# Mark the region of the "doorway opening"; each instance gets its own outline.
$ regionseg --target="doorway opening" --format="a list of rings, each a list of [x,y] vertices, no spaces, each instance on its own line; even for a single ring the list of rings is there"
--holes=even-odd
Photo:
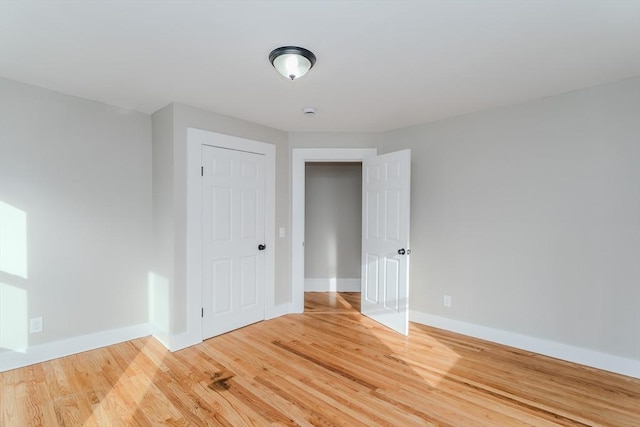
[[[305,255],[306,251],[305,240],[306,229],[305,225],[306,219],[306,167],[307,163],[352,163],[356,163],[361,167],[362,160],[377,154],[377,149],[294,149],[292,155],[292,268],[292,301],[291,312],[300,313],[304,312],[305,286]],[[337,290],[337,276],[334,285]],[[361,254],[359,248],[355,255]],[[361,201],[361,192],[358,197]],[[362,265],[358,260],[358,266]]]
[[[346,314],[353,315],[357,315],[361,314],[361,292],[305,292],[305,305],[304,310],[305,314],[340,315]]]
[[[406,149],[377,156],[376,149],[294,149],[292,155],[292,300],[290,313],[302,313],[304,309],[305,205],[305,168],[307,162],[318,161],[326,162],[337,161],[362,161],[362,234],[361,313],[404,335],[408,334],[409,293],[410,211],[411,151]]]
[[[306,162],[305,169],[305,247],[304,272],[305,312],[312,310],[324,310],[328,312],[343,312],[345,308],[360,307],[361,273],[362,207],[362,162]],[[326,297],[308,294],[331,293]]]

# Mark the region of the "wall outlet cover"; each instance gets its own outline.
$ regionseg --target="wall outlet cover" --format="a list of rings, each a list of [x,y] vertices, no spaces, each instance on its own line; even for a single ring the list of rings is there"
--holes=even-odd
[[[448,295],[444,295],[443,298],[443,306],[448,308],[452,307],[452,297]]]
[[[34,318],[30,319],[30,333],[35,333],[42,332],[43,330],[43,318],[41,317],[36,317],[38,318]]]

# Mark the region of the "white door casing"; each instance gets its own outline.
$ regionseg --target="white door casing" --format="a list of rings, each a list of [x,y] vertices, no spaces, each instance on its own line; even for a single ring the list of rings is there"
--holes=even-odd
[[[409,260],[410,212],[410,149],[368,158],[363,161],[363,184],[362,253],[362,273],[361,310],[363,314],[400,333],[408,335]]]
[[[276,148],[274,144],[188,127],[186,154],[187,177],[186,198],[187,205],[186,218],[186,300],[182,306],[174,305],[171,310],[179,316],[182,311],[186,319],[186,325],[172,333],[164,343],[172,352],[198,343],[203,341],[202,318],[203,298],[202,285],[202,182],[201,170],[202,162],[202,146],[205,145],[265,155],[266,165],[265,190],[265,241],[267,248],[265,256],[265,318],[273,318],[283,311],[275,306],[275,204]]]
[[[215,336],[264,319],[264,297],[265,251],[258,248],[265,243],[264,205],[265,187],[265,159],[263,155],[202,145],[202,244],[203,338]]]

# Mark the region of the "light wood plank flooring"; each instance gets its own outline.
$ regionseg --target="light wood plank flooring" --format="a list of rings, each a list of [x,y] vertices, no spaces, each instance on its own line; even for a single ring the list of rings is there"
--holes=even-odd
[[[306,295],[304,315],[290,315],[256,324],[215,338],[185,350],[170,353],[152,338],[140,339],[0,374],[0,424],[4,426],[188,426],[247,426],[475,426],[640,426],[640,381],[412,323],[409,337],[396,335],[359,314],[359,294],[329,294],[315,293]]]

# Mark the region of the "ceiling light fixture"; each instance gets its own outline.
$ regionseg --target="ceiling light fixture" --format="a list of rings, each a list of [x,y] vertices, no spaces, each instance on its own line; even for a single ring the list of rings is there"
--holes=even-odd
[[[269,60],[274,67],[280,74],[289,79],[293,80],[303,76],[313,67],[316,61],[315,55],[310,51],[301,47],[289,46],[284,46],[273,50],[269,55]]]

